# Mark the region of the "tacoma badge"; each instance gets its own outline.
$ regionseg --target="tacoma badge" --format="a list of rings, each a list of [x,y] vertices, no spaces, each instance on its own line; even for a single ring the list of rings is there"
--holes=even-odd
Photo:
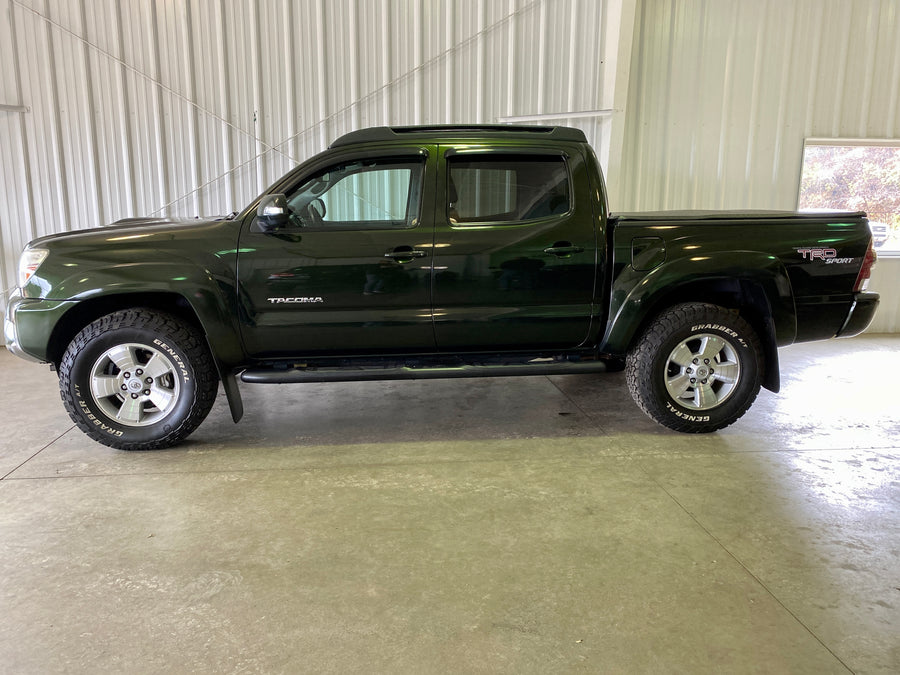
[[[324,298],[317,296],[313,297],[271,297],[266,299],[272,304],[301,304],[320,303],[324,303]]]

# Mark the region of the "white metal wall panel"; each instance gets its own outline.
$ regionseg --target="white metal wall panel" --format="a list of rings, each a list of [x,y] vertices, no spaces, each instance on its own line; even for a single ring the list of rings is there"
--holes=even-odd
[[[872,324],[867,331],[873,333],[900,333],[900,301],[897,296],[900,288],[900,258],[893,258],[881,258],[875,266],[869,286],[871,290],[879,292],[881,296],[881,301]]]
[[[900,138],[900,2],[890,0],[640,0],[637,11],[621,165],[610,167],[623,173],[613,209],[626,210],[747,208],[790,209],[796,208],[804,137]],[[871,331],[898,331],[900,259],[881,259],[871,288],[882,291],[882,304]]]
[[[900,19],[897,0],[768,0],[754,3],[741,0],[644,0],[639,4],[628,100],[621,209],[698,208],[795,208],[804,137],[861,137],[894,138],[900,136],[900,117],[897,112],[900,77]]]
[[[15,261],[23,245],[34,236],[104,224],[130,215],[209,215],[239,209],[289,168],[322,149],[338,135],[365,126],[385,124],[490,123],[512,116],[561,115],[544,123],[571,123],[584,129],[595,145],[605,144],[610,129],[607,117],[566,120],[564,113],[613,107],[603,96],[615,74],[615,62],[604,56],[616,41],[621,0],[174,0],[0,0],[0,104],[26,104],[28,113],[0,111],[0,224],[3,288],[13,285]]]

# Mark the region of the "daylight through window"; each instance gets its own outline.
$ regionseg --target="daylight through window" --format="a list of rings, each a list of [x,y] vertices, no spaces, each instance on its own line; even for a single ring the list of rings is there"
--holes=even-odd
[[[881,254],[900,254],[900,140],[845,139],[808,139],[805,143],[798,208],[802,210],[842,210],[865,211],[868,216],[876,250]]]

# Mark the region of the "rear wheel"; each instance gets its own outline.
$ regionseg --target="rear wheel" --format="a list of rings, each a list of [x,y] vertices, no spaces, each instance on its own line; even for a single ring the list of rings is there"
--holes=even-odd
[[[144,450],[165,448],[176,444],[188,436],[207,416],[215,399],[218,383],[215,367],[204,341],[193,328],[174,317],[146,309],[134,309],[116,312],[98,319],[86,327],[73,339],[64,355],[59,367],[61,394],[67,411],[78,426],[93,439],[111,447],[128,450]]]
[[[736,313],[715,305],[699,303],[690,303],[675,306],[665,311],[649,326],[629,355],[627,365],[627,380],[633,397],[643,411],[660,424],[679,431],[693,433],[711,432],[726,427],[741,417],[754,401],[760,388],[762,367],[760,342],[752,327]]]

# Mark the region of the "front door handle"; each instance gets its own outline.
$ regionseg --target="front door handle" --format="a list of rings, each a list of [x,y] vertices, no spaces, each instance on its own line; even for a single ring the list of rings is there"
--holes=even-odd
[[[384,254],[384,257],[391,259],[399,263],[407,263],[417,258],[423,258],[429,254],[425,251],[416,249],[406,246],[401,246]]]

